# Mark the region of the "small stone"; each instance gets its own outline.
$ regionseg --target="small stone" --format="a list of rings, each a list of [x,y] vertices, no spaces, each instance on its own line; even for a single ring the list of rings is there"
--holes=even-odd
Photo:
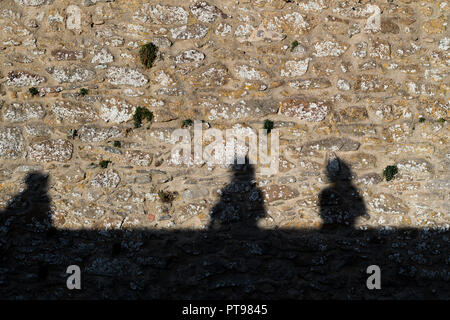
[[[14,122],[22,122],[30,120],[35,120],[44,118],[45,114],[45,111],[41,104],[37,103],[14,103],[5,107],[3,115],[5,121]]]
[[[413,158],[415,159],[406,159],[401,161],[397,163],[397,166],[400,171],[400,173],[405,172],[411,173],[414,174],[427,173],[431,173],[433,172],[433,168],[431,164],[427,160],[423,159]]]
[[[249,101],[241,100],[241,101],[231,104],[222,103],[218,104],[213,104],[205,103],[201,106],[207,109],[206,113],[208,120],[217,120],[221,119],[228,120],[233,119],[233,120],[250,118],[251,117],[260,117],[265,116],[269,114],[274,114],[277,112],[278,108],[275,102],[271,100],[253,100]]]
[[[50,135],[53,131],[53,129],[48,126],[44,124],[38,123],[37,124],[33,123],[31,124],[27,124],[24,129],[25,129],[26,134],[32,136],[39,136],[41,137],[50,136]]]
[[[305,144],[301,152],[307,153],[313,151],[327,151],[331,152],[342,151],[354,151],[358,150],[360,145],[359,142],[346,138],[331,137],[324,139]]]
[[[170,48],[172,46],[172,42],[166,37],[156,37],[152,39],[152,43],[159,48],[164,49]]]
[[[405,143],[401,144],[395,144],[390,148],[389,153],[391,155],[397,156],[406,154],[423,155],[429,156],[433,154],[435,150],[435,147],[429,144],[413,143]]]
[[[190,6],[190,9],[193,15],[200,21],[206,23],[211,23],[215,21],[218,17],[222,15],[222,12],[216,7],[212,5],[210,5],[206,2],[202,1],[201,2],[197,2],[196,4]]]
[[[189,80],[192,85],[202,87],[218,87],[222,86],[227,82],[230,77],[229,72],[226,66],[220,63],[214,63],[207,66],[202,67],[192,75],[190,76]]]
[[[182,64],[186,63],[199,62],[203,61],[205,58],[205,54],[197,50],[193,49],[189,50],[187,50],[178,55],[174,58],[174,62],[177,64]]]
[[[134,150],[127,150],[125,153],[125,162],[133,164],[139,166],[150,166],[151,163],[153,158],[152,154],[146,152]]]
[[[52,0],[14,0],[16,3],[22,6],[39,6],[45,3],[45,4],[49,4],[54,1]]]
[[[382,131],[382,135],[383,139],[389,142],[404,142],[408,137],[412,135],[413,131],[413,125],[409,123],[404,123],[400,124],[396,124],[389,126],[385,127]]]
[[[104,141],[111,138],[116,138],[121,135],[121,131],[119,127],[100,127],[89,125],[91,126],[85,126],[81,127],[78,131],[78,135],[81,141],[86,142],[99,142]]]
[[[41,83],[47,81],[44,77],[34,74],[22,71],[9,71],[8,76],[7,85],[14,86],[18,87],[27,86],[31,87],[39,85]]]
[[[181,40],[196,39],[200,39],[205,37],[208,32],[209,28],[200,24],[192,24],[194,25],[183,26],[175,28],[170,29],[171,34],[172,38]]]
[[[351,88],[351,87],[348,81],[347,81],[343,79],[338,79],[337,83],[336,85],[339,90],[345,91],[349,91]]]
[[[42,162],[52,162],[50,161],[67,162],[72,158],[73,146],[69,141],[61,139],[54,140],[47,140],[33,144],[28,147],[28,157],[32,160]]]
[[[140,176],[135,176],[132,181],[133,183],[138,184],[147,184],[152,182],[152,176],[150,175],[138,175]]]
[[[163,5],[158,4],[156,5],[152,5],[149,3],[144,3],[139,11],[135,14],[134,18],[142,22],[149,20],[154,24],[187,24],[188,20],[189,13],[182,7]]]
[[[399,104],[387,105],[384,104],[380,105],[375,105],[370,107],[375,111],[375,116],[384,121],[388,121],[389,122],[403,118],[404,119],[410,119],[413,115],[410,109],[406,106]]]
[[[83,59],[84,55],[82,51],[75,51],[63,49],[56,49],[51,51],[51,55],[55,57],[57,61],[65,61],[78,60]]]
[[[399,26],[395,23],[394,24],[393,19],[381,19],[381,33],[387,34],[386,33],[398,34],[400,31],[400,30]]]
[[[272,42],[283,41],[286,37],[285,33],[270,30],[270,28],[262,24],[256,28],[251,27],[249,32],[246,31],[236,38],[240,42],[256,42],[261,41]],[[229,25],[223,25],[221,29],[216,30],[216,34],[219,35],[224,36],[231,31],[231,26],[227,27]],[[237,31],[238,35],[240,33]]]
[[[207,188],[201,187],[192,187],[188,189],[183,191],[181,194],[183,199],[187,200],[200,199],[205,199],[208,195],[209,193]]]
[[[62,101],[58,100],[53,104],[51,106],[51,111],[56,117],[60,121],[66,121],[70,123],[80,123],[91,122],[97,120],[98,116],[96,112],[90,105],[82,103],[74,102],[66,100]]]
[[[266,71],[247,65],[237,65],[234,70],[238,78],[242,79],[243,80],[262,80],[268,78],[268,74]]]
[[[0,157],[5,158],[11,159],[15,159],[19,158],[22,154],[24,149],[24,141],[21,129],[12,127],[0,127]]]
[[[389,60],[391,57],[391,51],[389,42],[378,39],[379,40],[374,41],[371,48],[370,57],[374,58],[378,58],[384,60]]]
[[[341,110],[336,111],[336,117],[338,121],[345,122],[351,122],[364,121],[368,119],[368,113],[365,107],[351,106],[353,107],[347,107]]]
[[[317,57],[329,57],[331,56],[338,57],[344,54],[347,49],[348,49],[348,45],[345,44],[340,42],[328,40],[327,41],[317,42],[314,45],[314,50],[313,55]]]
[[[99,52],[92,58],[91,63],[95,63],[104,64],[109,63],[114,61],[114,57],[106,48],[102,48],[100,52]]]
[[[148,79],[143,74],[138,71],[134,69],[122,67],[112,67],[108,69],[107,74],[108,81],[112,84],[117,85],[128,85],[136,87],[140,87],[148,83]]]
[[[127,101],[114,98],[109,98],[111,99],[106,99],[101,108],[100,117],[106,122],[121,123],[126,122],[132,119],[136,109],[136,106],[131,105]]]
[[[358,77],[354,86],[355,90],[363,92],[387,92],[393,85],[393,81],[390,79],[385,79],[381,78],[376,75],[371,75],[368,74],[359,76]]]
[[[81,67],[49,67],[44,69],[58,82],[62,83],[85,82],[94,79],[96,72],[92,70]]]
[[[92,178],[90,182],[92,186],[96,187],[105,188],[113,188],[117,187],[120,182],[120,178],[119,174],[115,171],[111,169],[106,170],[106,171],[99,173]]]
[[[280,114],[290,117],[292,117],[311,122],[319,122],[325,119],[325,118],[331,110],[331,106],[330,103],[320,100],[300,98],[291,98],[280,102]]]
[[[310,59],[308,57],[307,59],[301,60],[290,60],[285,62],[284,68],[281,69],[281,74],[280,72],[281,77],[285,77],[289,78],[294,77],[298,77],[303,75],[307,72]]]

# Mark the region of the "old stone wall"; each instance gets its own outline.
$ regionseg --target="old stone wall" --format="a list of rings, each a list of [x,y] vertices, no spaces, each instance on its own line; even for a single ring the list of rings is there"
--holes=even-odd
[[[159,230],[204,229],[209,225],[211,211],[232,179],[232,172],[228,167],[177,163],[170,160],[175,142],[170,135],[187,120],[203,121],[203,128],[258,130],[263,128],[265,119],[272,120],[280,136],[280,172],[270,176],[260,175],[261,166],[256,165],[256,186],[260,188],[266,215],[256,222],[260,229],[291,228],[320,229],[324,221],[319,212],[319,193],[330,185],[326,172],[328,159],[337,157],[352,170],[352,180],[365,204],[367,215],[356,218],[355,225],[358,229],[393,227],[448,230],[450,222],[448,200],[450,155],[448,144],[450,38],[448,32],[449,3],[444,0],[210,0],[206,1],[154,0],[0,0],[0,203],[5,209],[13,197],[26,189],[25,175],[36,171],[50,175],[48,193],[53,224],[59,229],[116,229],[155,228]],[[158,47],[157,57],[150,69],[142,65],[139,56],[140,46],[151,42]],[[144,120],[141,127],[134,127],[136,107],[148,108],[154,115],[153,121]],[[382,171],[389,165],[396,165],[399,172],[387,182]],[[161,191],[173,199],[164,201]]]
[[[56,225],[62,228],[151,227],[168,228],[191,227],[200,228],[208,224],[210,209],[219,198],[218,191],[230,181],[229,171],[220,167],[174,165],[169,162],[173,144],[169,135],[187,119],[204,120],[212,128],[226,129],[238,126],[252,130],[262,129],[264,119],[270,119],[280,131],[280,173],[271,177],[257,176],[258,185],[262,187],[269,216],[259,222],[263,227],[320,227],[321,220],[317,213],[317,195],[328,183],[324,175],[326,154],[331,151],[350,164],[355,176],[354,180],[366,202],[370,219],[356,223],[369,226],[448,227],[448,91],[449,41],[447,29],[449,7],[447,1],[332,1],[312,0],[198,1],[97,1],[3,0],[0,4],[1,121],[0,132],[1,180],[1,201],[3,205],[24,186],[20,183],[27,171],[39,170],[50,174],[53,215]],[[152,68],[147,69],[139,62],[139,46],[149,42],[156,44],[160,52]],[[146,107],[154,113],[154,121],[136,129],[132,123],[136,106]],[[158,190],[177,191],[178,195],[169,209],[158,201]],[[382,169],[395,163],[400,171],[394,180],[383,182]],[[370,27],[376,10],[370,11],[367,4],[379,6],[381,17],[380,29]],[[99,166],[101,160],[112,161],[106,169]],[[34,96],[29,91],[33,86],[40,92]],[[79,94],[82,87],[89,91],[85,96]]]

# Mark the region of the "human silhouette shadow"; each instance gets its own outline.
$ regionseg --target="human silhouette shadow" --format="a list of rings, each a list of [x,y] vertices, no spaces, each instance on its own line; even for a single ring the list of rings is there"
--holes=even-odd
[[[322,230],[329,230],[338,229],[349,232],[354,229],[355,221],[358,217],[363,217],[368,218],[364,201],[357,189],[352,183],[353,175],[352,171],[346,163],[337,157],[331,157],[328,161],[326,169],[326,174],[331,186],[321,191],[319,198],[319,213],[323,223]]]
[[[39,172],[32,172],[27,174],[24,179],[25,189],[14,197],[10,199],[4,211],[0,213],[0,225],[4,226],[8,226],[10,233],[5,235],[4,232],[0,233],[0,252],[3,260],[8,257],[8,249],[12,246],[19,246],[26,251],[27,248],[31,247],[31,235],[34,233],[39,233],[47,237],[56,231],[52,226],[51,216],[50,199],[48,195],[48,176]],[[46,265],[38,262],[32,269],[37,269],[37,275],[39,279],[45,279],[48,273]]]
[[[57,229],[51,225],[52,213],[48,193],[48,175],[35,172],[25,177],[26,189],[13,198],[0,214],[0,299],[389,299],[449,299],[449,229],[354,229],[355,218],[365,213],[362,196],[357,196],[350,180],[331,177],[332,186],[322,192],[320,215],[335,228],[326,226],[320,230],[283,228],[264,229],[257,227],[257,220],[266,216],[263,199],[259,190],[254,183],[254,167],[248,166],[233,166],[231,183],[222,190],[222,196],[211,212],[211,225],[205,230],[120,229],[102,230],[85,229],[81,230]],[[381,267],[382,290],[369,290],[366,285],[367,267],[375,264]],[[81,290],[68,290],[66,268],[71,265],[78,265],[81,270]],[[336,203],[329,200],[333,191],[346,201]],[[345,177],[347,168],[340,160],[340,175]],[[353,212],[335,220],[336,212]]]
[[[238,164],[237,161],[231,166],[232,174],[232,180],[221,192],[221,198],[211,211],[209,229],[211,231],[222,231],[239,228],[247,230],[246,232],[257,229],[257,221],[261,218],[266,217],[266,212],[263,204],[262,191],[256,186],[255,171],[254,165],[251,164],[246,156],[244,164]]]
[[[1,223],[8,223],[8,221],[18,224],[17,227],[21,228],[25,228],[33,223],[40,228],[41,231],[48,231],[51,224],[51,216],[50,199],[48,195],[48,175],[37,172],[32,172],[27,174],[24,179],[25,189],[14,197],[8,201],[8,203],[4,211],[0,215]]]

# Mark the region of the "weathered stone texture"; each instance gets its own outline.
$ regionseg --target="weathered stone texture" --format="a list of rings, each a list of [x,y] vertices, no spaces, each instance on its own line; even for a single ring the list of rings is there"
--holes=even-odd
[[[22,134],[22,130],[18,128],[10,127],[0,127],[0,156],[4,158],[16,159],[22,154],[24,147],[24,140]]]
[[[3,120],[10,122],[25,122],[23,121],[42,119],[45,115],[45,110],[40,103],[14,103],[9,105],[4,108],[3,115]]]
[[[56,140],[48,140],[37,143],[31,144],[28,149],[28,154],[29,158],[35,161],[42,162],[48,162],[52,161],[65,162],[70,160],[72,155],[73,149],[73,144],[66,140],[58,139]]]
[[[58,83],[62,83],[83,82],[88,81],[94,79],[96,73],[92,70],[86,69],[80,66],[81,67],[49,67],[45,69]]]
[[[81,123],[94,121],[98,118],[97,114],[94,108],[87,104],[70,101],[56,101],[55,103],[50,105],[51,111],[59,121],[71,123]]]
[[[149,80],[143,74],[136,70],[128,68],[122,67],[112,67],[108,69],[107,76],[108,80],[111,84],[118,85],[127,85],[136,87],[140,87],[146,84]]]
[[[8,79],[7,84],[11,86],[22,87],[26,86],[31,87],[36,86],[47,80],[43,77],[39,75],[30,73],[23,71],[12,71],[8,73]]]
[[[91,185],[95,187],[108,188],[116,188],[120,181],[120,177],[118,173],[113,170],[109,169],[105,171],[100,173],[99,173],[93,177],[90,181]]]

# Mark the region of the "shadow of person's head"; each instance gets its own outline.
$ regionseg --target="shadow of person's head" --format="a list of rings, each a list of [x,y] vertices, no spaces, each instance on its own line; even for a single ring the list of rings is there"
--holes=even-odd
[[[48,175],[38,172],[30,172],[24,177],[25,189],[14,197],[9,201],[5,210],[6,215],[10,217],[17,217],[22,216],[26,218],[24,222],[28,223],[32,221],[37,221],[43,224],[49,225],[51,222],[50,198],[48,194],[48,185],[49,179]]]
[[[262,193],[256,184],[255,173],[255,169],[246,156],[245,162],[241,164],[236,162],[230,167],[232,174],[232,179],[230,183],[220,191],[221,197],[219,201],[214,207],[211,212],[211,218],[209,228],[215,230],[242,227],[249,228],[256,228],[258,219],[266,217],[266,212],[263,203]]]
[[[24,181],[26,185],[26,191],[36,193],[36,195],[44,193],[46,193],[48,189],[48,176],[49,175],[38,172],[30,172],[24,179]]]
[[[327,181],[332,184],[327,188],[321,191],[319,196],[320,214],[323,224],[323,229],[340,227],[347,228],[353,228],[357,218],[362,216],[367,217],[366,207],[363,200],[356,187],[351,183],[354,176],[348,164],[337,157],[333,156],[328,159],[326,170]]]
[[[334,156],[329,158],[326,169],[326,175],[329,182],[334,183],[339,183],[344,182],[342,183],[350,182],[353,178],[353,174],[349,166],[343,161],[337,157]]]

